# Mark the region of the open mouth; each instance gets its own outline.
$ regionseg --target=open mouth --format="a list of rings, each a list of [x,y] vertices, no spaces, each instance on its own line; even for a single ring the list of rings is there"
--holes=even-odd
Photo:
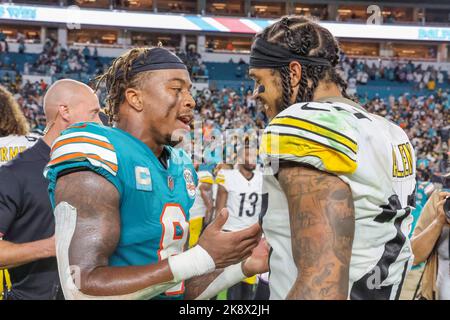
[[[191,124],[193,120],[193,116],[191,115],[182,115],[178,117],[177,120],[183,124],[184,129],[189,130],[190,130],[190,124]]]

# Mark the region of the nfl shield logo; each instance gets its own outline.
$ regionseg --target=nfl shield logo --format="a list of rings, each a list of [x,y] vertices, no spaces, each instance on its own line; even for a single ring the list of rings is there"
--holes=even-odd
[[[168,176],[168,188],[172,191],[174,187],[174,181],[172,177],[173,176]]]
[[[196,195],[196,186],[191,172],[189,169],[185,169],[183,173],[184,178],[186,183],[186,189],[190,198],[194,199]]]

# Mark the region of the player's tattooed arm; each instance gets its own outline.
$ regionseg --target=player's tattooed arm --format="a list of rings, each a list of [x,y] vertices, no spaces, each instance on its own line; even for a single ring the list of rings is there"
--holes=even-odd
[[[281,166],[278,175],[278,180],[288,200],[291,230],[292,249],[294,261],[299,271],[296,281],[288,294],[287,299],[347,299],[348,294],[349,270],[355,223],[353,199],[350,187],[337,177],[333,175],[312,168],[300,166],[294,163],[288,163]]]
[[[90,171],[82,171],[68,174],[59,178],[56,185],[55,200],[56,204],[66,202],[76,209],[77,213],[76,229],[70,243],[69,254],[69,265],[78,266],[80,271],[79,291],[83,294],[100,298],[113,297],[119,299],[147,299],[166,291],[179,282],[175,281],[173,273],[167,259],[149,265],[139,266],[113,267],[109,266],[109,259],[115,250],[120,238],[119,194],[115,187],[104,178]],[[250,256],[256,246],[261,235],[259,225],[255,225],[242,230],[231,233],[220,232],[227,219],[226,212],[219,217],[204,231],[199,242],[213,260],[217,268],[223,268],[243,260]],[[192,267],[187,264],[186,268]]]
[[[134,293],[158,284],[169,283],[167,288],[161,287],[158,291],[163,292],[170,287],[170,282],[173,278],[168,262],[164,260],[156,264],[144,266],[110,267],[108,262],[119,241],[120,235],[119,196],[117,189],[106,179],[95,173],[88,171],[82,171],[68,174],[59,178],[56,187],[55,200],[57,204],[64,201],[77,209],[77,219],[76,228],[69,249],[69,264],[80,267],[80,291],[85,294],[93,296],[119,296]],[[131,298],[139,298],[138,295]]]

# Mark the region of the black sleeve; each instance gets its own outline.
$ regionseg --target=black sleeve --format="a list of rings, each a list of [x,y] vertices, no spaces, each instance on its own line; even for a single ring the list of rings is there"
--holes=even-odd
[[[9,169],[5,168],[0,168],[0,236],[6,235],[10,226],[14,220],[18,211],[19,211],[21,194],[19,184],[17,179],[14,175]]]

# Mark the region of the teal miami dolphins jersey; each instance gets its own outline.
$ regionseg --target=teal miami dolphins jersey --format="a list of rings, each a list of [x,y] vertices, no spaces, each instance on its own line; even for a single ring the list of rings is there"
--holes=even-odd
[[[109,260],[109,266],[136,266],[152,264],[183,251],[188,236],[189,224],[189,211],[196,196],[197,176],[190,159],[183,150],[165,146],[170,154],[166,169],[150,149],[141,141],[128,133],[117,128],[111,128],[95,123],[78,123],[63,131],[52,145],[51,158],[44,173],[49,181],[49,193],[53,207],[55,206],[54,197],[56,182],[59,174],[68,170],[91,170],[104,177],[116,187],[120,196],[120,212],[121,230],[119,244]],[[184,283],[182,282],[156,298],[163,299],[182,299],[184,291]]]

